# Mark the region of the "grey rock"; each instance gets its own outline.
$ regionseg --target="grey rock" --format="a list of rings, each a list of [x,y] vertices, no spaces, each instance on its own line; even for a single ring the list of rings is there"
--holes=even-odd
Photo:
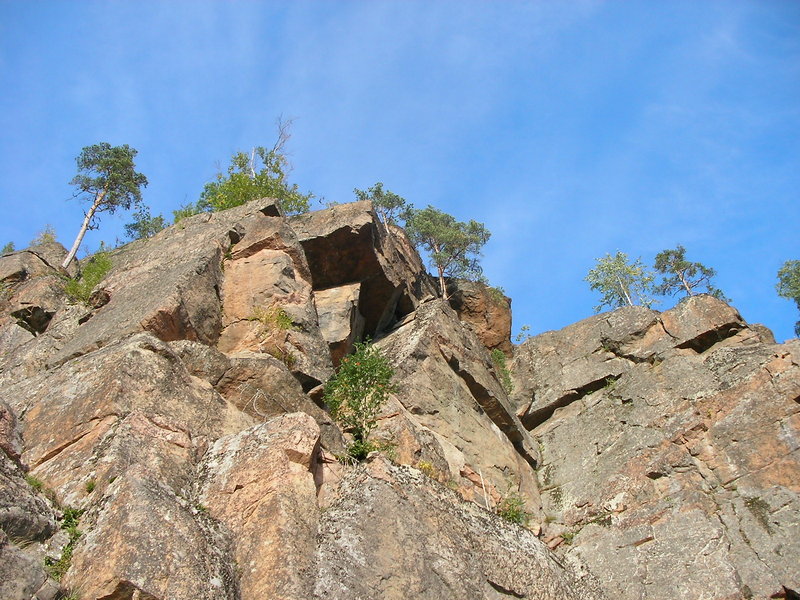
[[[521,393],[515,398],[542,451],[542,465],[538,472],[544,514],[543,539],[567,557],[577,557],[599,576],[608,597],[660,599],[687,597],[729,598],[768,597],[798,588],[796,565],[800,556],[795,515],[800,514],[800,454],[800,403],[800,363],[797,345],[763,344],[763,335],[750,329],[735,310],[709,297],[695,297],[662,314],[639,308],[621,309],[533,339],[522,346],[515,357]]]
[[[318,576],[313,597],[331,599],[411,598],[440,599],[460,598],[493,599],[509,597],[551,599],[599,599],[604,597],[591,577],[582,577],[556,560],[532,532],[507,522],[472,503],[459,501],[455,493],[412,469],[392,465],[383,459],[377,458],[364,467],[350,471],[342,482],[337,500],[321,514],[317,555]]]

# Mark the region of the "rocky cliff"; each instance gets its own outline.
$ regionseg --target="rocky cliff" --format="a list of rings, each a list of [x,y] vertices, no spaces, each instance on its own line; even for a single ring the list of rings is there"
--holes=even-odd
[[[514,350],[510,342],[510,302],[473,283],[453,282],[450,302],[443,301],[402,229],[382,225],[368,203],[353,203],[286,219],[269,200],[193,217],[154,236],[112,251],[112,269],[84,305],[65,296],[57,246],[30,249],[0,257],[3,294],[0,304],[0,597],[169,600],[291,598],[797,598],[800,352],[797,342],[777,346],[764,328],[748,326],[732,308],[709,297],[693,298],[664,313],[635,308],[619,310],[534,338]],[[356,341],[372,337],[395,369],[396,391],[381,410],[373,437],[387,449],[356,465],[340,461],[347,439],[326,410],[321,387]],[[488,351],[513,352],[514,391],[509,397]],[[526,528],[495,514],[508,498],[521,498],[530,519]]]

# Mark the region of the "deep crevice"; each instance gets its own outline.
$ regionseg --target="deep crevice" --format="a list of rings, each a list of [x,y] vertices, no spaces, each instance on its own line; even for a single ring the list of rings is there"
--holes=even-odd
[[[744,328],[738,324],[727,324],[718,328],[703,333],[676,346],[679,349],[689,349],[694,350],[698,355],[706,351],[717,343],[733,336]]]
[[[458,359],[454,357],[449,358],[445,357],[449,366],[466,384],[471,394],[485,413],[506,436],[520,455],[535,469],[537,468],[537,460],[525,447],[523,434],[514,418],[513,413],[495,396],[474,378],[468,371],[461,369]]]
[[[588,395],[604,388],[619,379],[622,375],[610,375],[593,381],[573,390],[569,390],[562,396],[554,402],[546,406],[527,413],[521,419],[522,423],[529,431],[534,429],[551,418],[557,409],[565,407],[583,398]]]

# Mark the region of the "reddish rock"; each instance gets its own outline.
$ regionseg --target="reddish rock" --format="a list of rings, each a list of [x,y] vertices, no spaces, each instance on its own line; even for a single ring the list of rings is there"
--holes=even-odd
[[[222,438],[215,443],[205,458],[202,469],[204,479],[200,499],[211,517],[223,523],[232,534],[234,559],[240,568],[240,586],[242,598],[281,598],[302,600],[310,597],[313,588],[318,517],[313,469],[320,429],[308,414],[295,413],[276,418],[235,435]]]
[[[366,335],[372,337],[415,309],[421,299],[435,295],[435,290],[418,255],[401,229],[392,227],[388,229],[377,219],[370,202],[355,202],[292,217],[291,224],[302,245],[310,267],[314,291],[361,283],[358,309],[365,319],[364,330]]]
[[[482,283],[460,279],[448,279],[447,284],[450,304],[458,314],[459,318],[469,326],[488,350],[501,349],[506,356],[511,357],[513,350],[513,346],[510,340],[512,319],[511,318],[511,299],[505,296],[499,289],[489,287]]]

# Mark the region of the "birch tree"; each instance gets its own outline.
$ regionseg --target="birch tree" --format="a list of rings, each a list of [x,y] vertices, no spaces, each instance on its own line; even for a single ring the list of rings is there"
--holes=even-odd
[[[787,260],[778,272],[778,281],[776,288],[779,296],[794,301],[799,311],[800,309],[800,260]],[[800,320],[795,325],[795,335],[800,336]]]
[[[593,309],[598,312],[605,306],[612,308],[624,306],[633,306],[637,304],[649,307],[655,302],[651,297],[653,276],[639,258],[630,263],[626,254],[619,251],[613,256],[608,253],[605,257],[597,259],[597,266],[590,270],[585,280],[589,283],[592,290],[600,292],[602,296],[600,303]]]

